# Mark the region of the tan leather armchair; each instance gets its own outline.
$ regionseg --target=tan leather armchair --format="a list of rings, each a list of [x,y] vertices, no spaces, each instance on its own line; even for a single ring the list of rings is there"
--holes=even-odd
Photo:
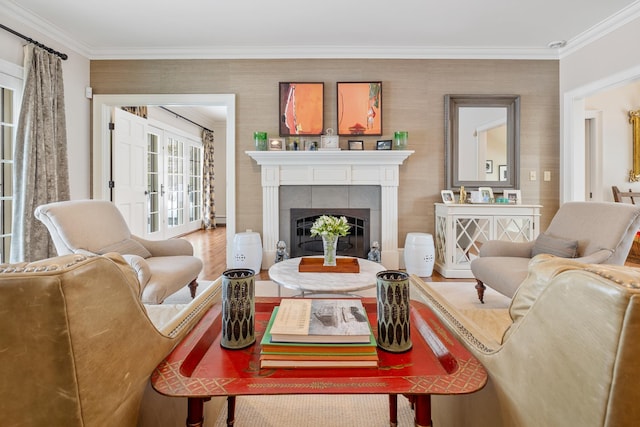
[[[622,266],[588,264],[547,255],[539,255],[531,261],[530,273],[513,298],[509,310],[465,310],[464,314],[416,275],[411,279],[418,289],[411,297],[424,299],[447,328],[436,331],[444,339],[456,338],[477,357],[488,372],[488,383],[481,391],[467,395],[432,397],[432,424],[441,427],[538,427],[542,426],[585,427],[635,427],[640,419],[640,387],[640,366],[638,359],[640,348],[640,271]]]
[[[149,387],[149,378],[154,369],[205,313],[221,297],[220,281],[216,282],[187,305],[156,305],[146,308],[138,298],[139,286],[135,273],[119,254],[114,253],[103,256],[66,255],[32,263],[0,266],[0,377],[0,410],[3,425],[31,427],[42,426],[89,427],[182,426],[188,409],[186,400],[160,396]],[[150,419],[152,413],[164,410],[163,420]],[[222,399],[212,411],[217,411],[222,404]],[[209,418],[215,421],[216,415],[210,413]],[[142,420],[141,413],[145,413],[147,420]],[[169,414],[167,408],[174,408]]]
[[[511,298],[527,275],[528,264],[531,258],[539,253],[549,253],[556,256],[561,252],[567,252],[572,244],[574,250],[573,259],[586,263],[623,265],[626,259],[636,232],[640,226],[640,207],[610,202],[567,202],[560,207],[545,232],[540,234],[536,241],[527,242],[489,241],[483,244],[479,252],[479,257],[471,261],[471,270],[477,282],[476,287],[480,301],[483,301],[485,285]],[[564,256],[571,257],[568,253]]]
[[[191,289],[191,295],[195,296],[197,278],[203,267],[202,261],[193,255],[193,246],[185,239],[174,239],[151,241],[132,235],[121,213],[112,202],[99,200],[77,200],[52,203],[36,207],[35,217],[45,224],[48,230],[59,255],[72,254],[104,254],[110,252],[121,253],[137,273],[141,286],[141,298],[143,303],[160,304],[167,297],[188,285]]]

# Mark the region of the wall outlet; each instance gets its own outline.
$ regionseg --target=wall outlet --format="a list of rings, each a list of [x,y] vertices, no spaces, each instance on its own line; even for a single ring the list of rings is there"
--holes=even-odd
[[[537,175],[536,171],[530,171],[529,174],[529,180],[532,181],[536,181],[537,179]]]
[[[544,175],[543,177],[544,181],[551,181],[551,172],[549,171],[544,171]]]

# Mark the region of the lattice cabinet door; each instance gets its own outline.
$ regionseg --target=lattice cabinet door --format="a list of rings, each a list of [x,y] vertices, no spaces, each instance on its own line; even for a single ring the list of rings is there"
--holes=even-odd
[[[492,227],[493,224],[492,217],[482,216],[473,217],[453,216],[455,235],[454,245],[451,252],[453,263],[458,265],[470,263],[472,259],[476,257],[482,244],[490,239],[493,234]]]
[[[539,233],[540,205],[506,205],[488,204],[484,205],[462,204],[450,204],[436,203],[435,236],[436,256],[435,269],[445,277],[450,278],[473,278],[470,268],[471,261],[479,256],[480,249],[484,243],[490,240],[499,240],[517,242],[526,242],[534,240]]]
[[[495,232],[494,239],[515,242],[527,242],[534,239],[534,232],[535,226],[534,218],[530,216],[504,216],[506,217],[495,216]]]

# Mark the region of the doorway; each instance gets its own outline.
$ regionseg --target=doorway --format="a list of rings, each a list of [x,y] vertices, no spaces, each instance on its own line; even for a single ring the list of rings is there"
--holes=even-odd
[[[618,87],[640,79],[640,65],[617,74],[588,84],[564,93],[562,100],[562,123],[560,157],[560,204],[570,201],[585,201],[587,193],[586,172],[585,120],[587,116],[585,105],[585,98],[607,89]],[[598,156],[602,159],[602,147]],[[602,187],[602,178],[598,182]],[[601,187],[600,194],[604,191]]]
[[[169,105],[180,106],[200,105],[225,107],[227,112],[226,127],[226,154],[225,158],[226,168],[226,263],[231,259],[232,243],[235,230],[235,94],[123,94],[121,95],[94,95],[93,99],[92,122],[93,133],[92,144],[92,181],[91,186],[93,199],[110,200],[110,192],[109,182],[111,178],[111,146],[109,125],[112,108],[132,105],[165,106]]]

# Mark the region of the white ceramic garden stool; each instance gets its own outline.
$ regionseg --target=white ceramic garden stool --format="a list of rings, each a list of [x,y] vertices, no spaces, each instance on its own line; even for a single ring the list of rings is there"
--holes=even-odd
[[[232,268],[248,268],[254,270],[255,274],[259,274],[261,268],[262,258],[262,245],[259,233],[248,231],[235,234],[233,241],[233,245]]]
[[[429,277],[432,275],[435,258],[435,252],[433,236],[428,233],[411,232],[407,233],[404,248],[404,256],[405,266],[407,273],[416,275],[420,277]]]

